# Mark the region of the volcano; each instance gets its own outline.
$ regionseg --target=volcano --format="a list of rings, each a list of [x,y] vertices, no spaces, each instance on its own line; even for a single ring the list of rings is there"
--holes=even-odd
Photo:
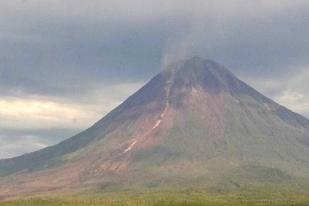
[[[268,184],[275,185],[287,182],[309,179],[309,120],[274,102],[240,80],[224,67],[214,61],[195,57],[170,65],[124,102],[88,129],[56,145],[18,157],[0,161],[0,198],[35,195],[53,192],[75,192],[87,190],[113,190],[159,188],[237,188],[252,184]]]

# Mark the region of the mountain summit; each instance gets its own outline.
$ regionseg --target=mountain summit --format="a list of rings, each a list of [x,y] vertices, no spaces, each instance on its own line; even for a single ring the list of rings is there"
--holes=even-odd
[[[124,102],[87,130],[54,146],[18,157],[0,161],[0,198],[38,194],[50,191],[77,191],[88,189],[117,190],[139,188],[171,188],[175,187],[230,188],[241,187],[249,184],[276,183],[302,178],[309,179],[309,120],[302,116],[293,112],[264,96],[240,80],[224,67],[214,61],[194,57],[170,65]]]

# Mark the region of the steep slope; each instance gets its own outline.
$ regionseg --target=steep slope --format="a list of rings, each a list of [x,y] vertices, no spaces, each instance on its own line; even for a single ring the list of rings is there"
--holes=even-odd
[[[139,116],[143,116],[143,112],[154,112],[159,109],[161,99],[164,98],[164,86],[165,78],[163,75],[159,75],[154,78],[139,91],[129,98],[122,104],[107,115],[91,127],[77,135],[64,141],[57,145],[15,158],[12,158],[4,160],[0,160],[0,175],[8,175],[19,171],[40,169],[54,164],[58,162],[57,159],[62,156],[73,152],[83,148],[92,142],[95,142],[104,137],[112,131],[121,126],[137,120]]]
[[[85,131],[57,145],[19,157],[0,161],[0,173],[3,177],[0,186],[0,193],[4,197],[20,195],[29,195],[51,191],[90,189],[114,189],[154,187],[212,187],[219,184],[229,184],[232,177],[234,186],[252,182],[280,182],[297,178],[309,179],[309,120],[283,107],[264,96],[237,78],[225,68],[213,61],[194,57],[188,60],[177,62],[156,76],[147,84],[101,120]]]

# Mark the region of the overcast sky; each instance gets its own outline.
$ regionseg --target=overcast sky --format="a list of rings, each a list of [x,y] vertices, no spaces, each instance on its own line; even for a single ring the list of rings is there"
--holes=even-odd
[[[238,0],[112,0],[0,0],[0,158],[10,157],[39,149],[58,142],[88,127],[103,116],[160,71],[168,63],[197,54],[205,58],[213,59],[227,67],[243,80],[271,98],[297,112],[309,117],[309,0],[258,0],[254,1]]]

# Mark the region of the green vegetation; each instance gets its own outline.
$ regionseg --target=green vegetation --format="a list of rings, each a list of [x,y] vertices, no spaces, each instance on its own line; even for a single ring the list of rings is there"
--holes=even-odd
[[[224,205],[233,206],[309,206],[309,198],[308,194],[304,193],[281,192],[265,191],[249,191],[251,190],[226,193],[216,193],[194,190],[186,190],[179,192],[171,192],[173,191],[160,192],[156,191],[139,193],[135,192],[102,193],[75,195],[77,196],[56,197],[25,199],[15,200],[0,202],[0,206],[110,206],[149,206],[199,206],[203,205],[212,206],[226,206]]]

